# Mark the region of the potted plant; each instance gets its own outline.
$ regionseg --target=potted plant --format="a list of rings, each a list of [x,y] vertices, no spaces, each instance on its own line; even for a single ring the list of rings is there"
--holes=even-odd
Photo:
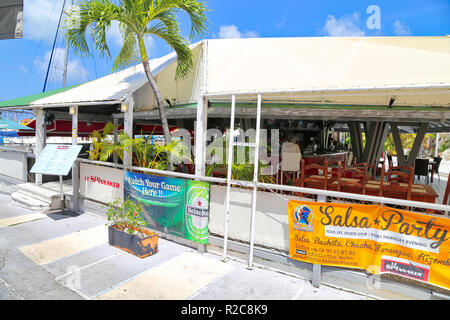
[[[145,227],[146,223],[141,217],[141,214],[143,210],[141,204],[138,202],[134,202],[129,198],[121,204],[119,200],[117,200],[108,204],[107,215],[107,220],[109,221],[108,232],[110,245],[121,249],[141,258],[145,258],[158,252],[158,235]]]

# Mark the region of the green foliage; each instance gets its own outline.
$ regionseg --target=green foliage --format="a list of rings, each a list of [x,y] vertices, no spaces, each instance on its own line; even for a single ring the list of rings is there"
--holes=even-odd
[[[254,169],[250,155],[250,147],[234,146],[233,151],[233,160],[231,172],[231,179],[236,180],[249,181],[253,181]],[[214,153],[216,148],[223,150],[220,163],[214,163],[206,165],[205,174],[208,176],[212,176],[213,171],[219,168],[224,169],[228,168],[227,150],[227,140],[222,137],[219,137],[207,147],[207,154],[211,154],[213,156],[221,156]],[[270,166],[260,161],[258,163],[258,181],[266,183],[274,183],[274,178],[270,176],[261,175],[261,169]],[[239,159],[238,154],[243,152],[244,156],[244,159]],[[270,150],[270,146],[265,146],[269,152]]]
[[[96,160],[105,161],[103,154],[104,154],[106,149],[110,146],[111,142],[107,141],[107,136],[112,134],[115,128],[112,122],[108,122],[105,126],[101,134],[98,130],[94,130],[90,137],[92,142],[93,147],[91,151],[87,151],[89,155],[89,159]]]
[[[205,33],[207,28],[206,7],[202,2],[195,0],[141,0],[137,1],[125,0],[116,1],[108,0],[87,0],[78,4],[76,8],[67,12],[68,16],[65,22],[66,36],[70,44],[76,53],[83,55],[91,54],[86,36],[88,32],[94,50],[102,56],[110,58],[111,53],[106,40],[108,31],[114,21],[118,22],[123,41],[123,45],[115,60],[113,67],[114,70],[128,66],[137,61],[148,60],[144,40],[146,36],[155,36],[164,40],[178,54],[178,64],[175,75],[183,77],[187,75],[193,63],[188,41],[182,35],[176,15],[181,12],[187,14],[191,22],[190,40]]]
[[[94,132],[92,138],[94,146],[94,150],[90,154],[92,160],[107,161],[114,153],[118,155],[123,163],[123,156],[126,152],[132,159],[133,165],[140,167],[161,170],[167,170],[171,163],[179,164],[183,162],[191,163],[192,159],[188,147],[184,145],[181,141],[172,141],[164,146],[157,143],[152,144],[150,140],[152,135],[146,136],[140,136],[132,139],[125,131],[121,130],[118,135],[118,142],[105,140],[106,137]]]
[[[122,203],[117,199],[114,201],[108,203],[107,215],[107,219],[110,225],[116,226],[120,230],[128,232],[129,234],[133,234],[137,231],[140,235],[144,235],[141,228],[147,226],[147,224],[141,217],[143,210],[142,205],[138,201],[134,201],[130,198]]]
[[[133,165],[144,168],[162,170],[166,170],[170,167],[170,163],[178,164],[184,162],[182,161],[192,162],[192,160],[188,148],[179,141],[172,141],[168,144],[162,145],[155,143],[153,144],[150,142],[151,136],[145,137],[131,138],[128,134],[123,131],[119,132],[119,139],[118,143],[105,148],[105,158],[109,156],[112,152],[119,152],[123,154],[125,152],[131,156],[132,158]]]
[[[441,135],[439,147],[439,152],[443,152],[450,148],[450,134],[444,134],[446,133],[442,134]]]

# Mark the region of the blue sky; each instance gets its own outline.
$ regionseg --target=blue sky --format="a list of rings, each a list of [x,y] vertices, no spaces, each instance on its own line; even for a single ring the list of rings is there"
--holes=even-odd
[[[206,2],[210,10],[208,17],[210,22],[208,31],[204,38],[269,37],[311,37],[334,36],[441,36],[450,34],[450,8],[448,0],[344,1],[317,0],[313,1],[291,0],[268,1],[264,0],[211,0]],[[48,61],[63,0],[24,0],[24,39],[0,40],[0,101],[42,92]],[[69,68],[68,85],[95,79],[111,72],[112,61],[95,56],[94,58],[81,58],[69,52]],[[63,87],[62,70],[64,58],[64,39],[57,40],[54,60],[55,64],[51,69],[48,86],[49,90]],[[158,39],[147,39],[150,57],[155,58],[168,53],[172,50]],[[121,44],[117,28],[112,28],[108,41],[113,52],[117,52]],[[180,19],[183,34],[189,34],[189,19],[181,14]]]

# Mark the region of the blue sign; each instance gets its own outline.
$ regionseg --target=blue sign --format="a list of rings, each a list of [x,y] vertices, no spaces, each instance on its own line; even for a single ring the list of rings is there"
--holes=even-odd
[[[62,145],[48,144],[41,153],[30,171],[32,173],[63,176],[67,175],[70,171],[82,148],[82,145]]]

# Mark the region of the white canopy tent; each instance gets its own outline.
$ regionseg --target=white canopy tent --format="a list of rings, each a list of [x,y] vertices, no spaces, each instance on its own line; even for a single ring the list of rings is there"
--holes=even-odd
[[[176,55],[172,53],[158,59],[151,60],[151,67],[164,98],[173,101],[175,105],[196,103],[200,94],[212,101],[231,101],[231,94],[236,95],[238,101],[256,101],[256,93],[264,93],[264,103],[315,104],[359,106],[387,106],[393,98],[393,106],[420,107],[450,107],[450,36],[440,37],[411,37],[279,38],[228,39],[204,40],[191,46],[194,56],[194,67],[188,78],[175,81]],[[113,104],[122,103],[127,95],[133,94],[136,101],[136,110],[147,111],[156,107],[141,64],[86,83],[66,91],[31,103],[29,107],[49,107],[63,105]]]
[[[264,100],[286,100],[302,102],[322,102],[339,104],[366,105],[387,105],[392,96],[396,96],[395,105],[412,106],[449,106],[450,80],[450,37],[402,37],[280,38],[230,39],[210,40],[206,41],[207,63],[205,93],[209,98],[220,97],[232,94],[247,97],[251,94],[264,93]]]

